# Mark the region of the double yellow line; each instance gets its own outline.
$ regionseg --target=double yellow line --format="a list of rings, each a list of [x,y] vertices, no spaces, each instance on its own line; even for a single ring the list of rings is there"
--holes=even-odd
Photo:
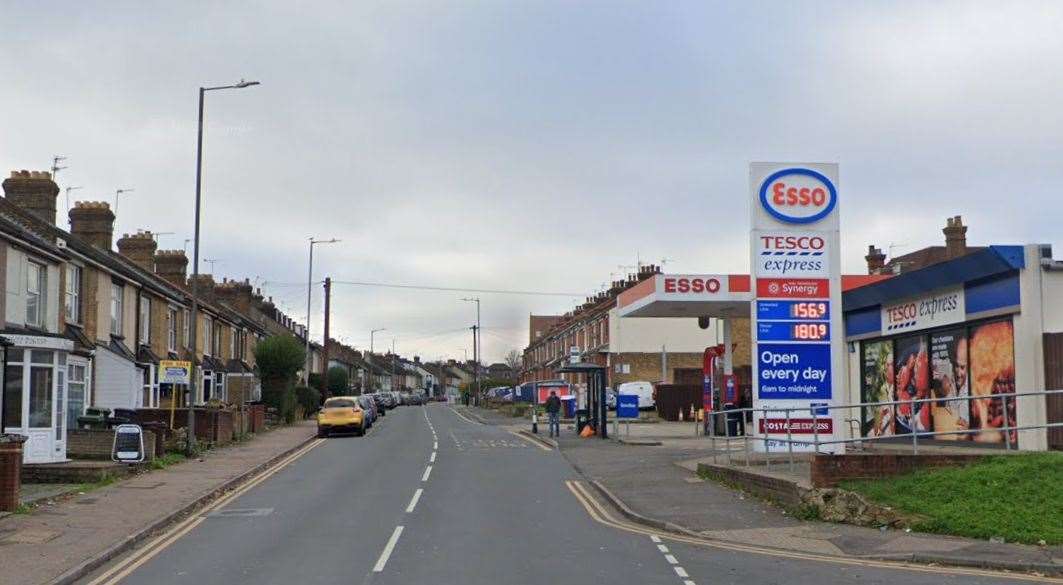
[[[113,585],[117,583],[203,522],[207,514],[224,506],[266,480],[303,455],[323,443],[325,439],[316,439],[307,445],[284,458],[258,476],[199,510],[191,516],[168,529],[146,545],[90,581],[87,585]]]
[[[604,525],[627,532],[657,537],[696,546],[793,559],[857,566],[951,575],[962,575],[1021,581],[1044,583],[1063,583],[1063,579],[1033,575],[1012,574],[980,569],[924,566],[905,563],[864,559],[857,559],[781,550],[696,537],[652,529],[626,520],[617,519],[591,492],[584,481],[565,480],[566,486],[594,520]]]
[[[525,441],[542,450],[547,451],[552,451],[553,449],[545,445],[539,441],[524,434],[519,432],[510,430],[509,432],[519,438]]]

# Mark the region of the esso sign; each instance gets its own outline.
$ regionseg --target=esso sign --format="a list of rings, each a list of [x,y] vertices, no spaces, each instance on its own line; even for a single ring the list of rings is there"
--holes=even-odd
[[[803,224],[816,222],[828,216],[836,205],[837,193],[835,187],[826,176],[810,169],[800,168],[791,168],[778,171],[767,177],[760,187],[760,201],[766,212],[776,219],[786,223]]]
[[[721,289],[721,284],[719,280],[715,278],[664,277],[664,293],[716,293]]]

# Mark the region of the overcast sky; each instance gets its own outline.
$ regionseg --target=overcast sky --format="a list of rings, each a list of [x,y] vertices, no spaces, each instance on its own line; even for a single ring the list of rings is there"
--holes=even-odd
[[[868,243],[901,253],[940,242],[946,216],[963,214],[971,243],[1050,243],[1061,249],[1063,164],[1063,2],[532,2],[5,2],[0,48],[0,161],[10,169],[47,169],[55,154],[69,156],[59,186],[83,186],[73,198],[113,202],[115,188],[135,188],[120,201],[117,231],[176,232],[161,239],[163,248],[180,248],[192,232],[197,87],[260,80],[259,87],[208,94],[205,145],[202,257],[217,259],[214,277],[252,278],[295,318],[306,319],[307,237],[340,238],[342,243],[316,249],[314,279],[591,293],[635,262],[669,258],[665,271],[726,273],[748,271],[748,162],[755,160],[839,162],[843,268],[862,273]],[[334,290],[333,335],[364,349],[372,328],[388,327],[375,341],[408,355],[464,357],[476,308],[458,293],[379,289],[336,284]],[[527,314],[564,312],[580,299],[482,294],[485,356],[491,361],[527,343]],[[315,285],[313,331],[320,336],[321,286]]]

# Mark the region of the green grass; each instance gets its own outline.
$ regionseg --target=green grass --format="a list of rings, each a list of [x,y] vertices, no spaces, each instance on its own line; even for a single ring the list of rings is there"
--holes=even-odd
[[[1036,544],[1043,539],[1050,545],[1063,543],[1063,453],[1032,453],[1022,455],[993,457],[981,462],[964,467],[919,471],[912,474],[878,480],[844,482],[840,487],[863,494],[877,503],[888,505],[919,518],[912,526],[916,530],[933,533],[957,535],[983,539],[1002,537],[1009,542]]]
[[[167,452],[166,454],[153,460],[151,464],[152,469],[160,470],[175,464],[181,463],[187,459],[184,454],[180,452]]]

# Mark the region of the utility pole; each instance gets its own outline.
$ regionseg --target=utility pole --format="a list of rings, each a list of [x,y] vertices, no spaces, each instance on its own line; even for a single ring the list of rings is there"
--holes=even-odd
[[[478,334],[479,326],[475,325],[471,327],[473,332],[474,368],[474,381],[476,389],[476,394],[472,403],[476,406],[479,406],[480,396],[479,364],[478,349]]]
[[[324,283],[324,314],[323,335],[324,337],[322,355],[323,365],[323,373],[321,377],[321,394],[322,398],[328,397],[328,386],[327,382],[328,372],[329,343],[330,315],[331,283],[331,277],[326,277]]]

